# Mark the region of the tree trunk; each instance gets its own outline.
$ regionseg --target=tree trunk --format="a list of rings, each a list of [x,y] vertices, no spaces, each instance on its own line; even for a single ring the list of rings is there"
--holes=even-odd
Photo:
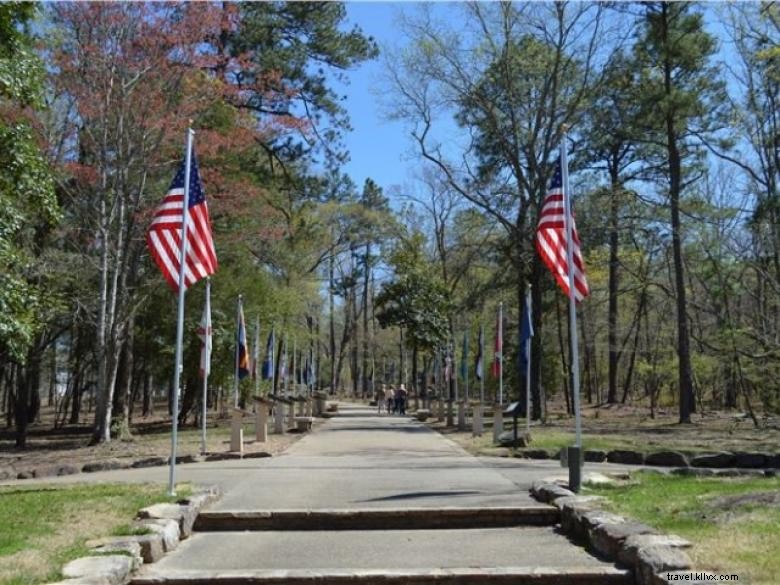
[[[681,182],[681,157],[679,151],[675,117],[671,111],[666,112],[666,131],[670,186],[670,199],[672,239],[677,317],[677,349],[679,366],[678,373],[679,405],[679,423],[691,423],[691,413],[694,409],[692,375],[690,355],[690,346],[685,283],[685,272],[682,254],[682,246],[680,208]],[[664,63],[664,79],[666,96],[671,96],[673,92],[672,84],[673,66],[668,56]],[[668,25],[668,4],[662,4],[663,23]],[[664,35],[668,38],[668,28],[664,28]],[[671,39],[665,38],[665,44],[671,43]]]
[[[370,244],[366,243],[365,254],[363,265],[364,273],[363,298],[363,322],[362,353],[362,393],[364,397],[370,395],[369,388],[369,344],[370,340],[369,329],[369,312],[368,308],[369,296],[370,270]]]
[[[617,401],[617,385],[619,354],[617,337],[618,319],[619,259],[618,255],[619,249],[618,216],[619,208],[619,186],[617,177],[613,175],[611,183],[611,191],[609,229],[609,265],[608,288],[608,386],[607,403],[612,404]]]
[[[153,376],[151,373],[147,373],[144,377],[142,411],[142,416],[145,418],[153,414],[153,399],[152,395],[153,381]]]
[[[335,290],[334,292],[335,282],[334,272],[335,262],[334,253],[332,249],[329,260],[329,341],[330,375],[330,393],[335,394],[338,382],[337,377],[337,369],[335,321],[335,311],[334,302]],[[340,369],[341,356],[338,359]]]

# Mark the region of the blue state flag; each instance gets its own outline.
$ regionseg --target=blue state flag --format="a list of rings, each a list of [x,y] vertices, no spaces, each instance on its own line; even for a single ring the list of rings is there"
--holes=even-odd
[[[530,295],[527,295],[524,301],[523,312],[520,324],[520,343],[519,362],[521,375],[525,378],[528,365],[530,358],[530,349],[531,339],[534,334],[530,304]]]
[[[262,378],[265,380],[269,380],[273,378],[274,374],[274,358],[275,336],[274,329],[272,328],[267,341],[266,356],[262,366]]]

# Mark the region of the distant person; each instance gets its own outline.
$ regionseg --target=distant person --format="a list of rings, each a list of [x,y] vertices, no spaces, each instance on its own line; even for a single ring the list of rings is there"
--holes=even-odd
[[[390,385],[391,399],[390,404],[390,408],[393,415],[397,412],[398,403],[397,405],[398,391],[394,385]]]
[[[386,392],[384,383],[381,388],[376,390],[375,395],[375,400],[377,404],[378,414],[381,415],[386,405],[385,392]]]
[[[395,394],[392,385],[390,387],[386,387],[383,384],[383,388],[385,392],[384,398],[386,403],[386,407],[388,414],[394,411],[394,404]]]
[[[408,393],[406,389],[404,384],[401,384],[398,390],[396,399],[397,407],[399,414],[404,415],[406,414],[406,404]]]

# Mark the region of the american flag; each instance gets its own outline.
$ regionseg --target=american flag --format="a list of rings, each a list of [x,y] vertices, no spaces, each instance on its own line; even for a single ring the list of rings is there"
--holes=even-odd
[[[540,214],[536,237],[536,248],[541,258],[553,275],[563,292],[569,296],[569,276],[567,258],[564,194],[562,183],[562,170],[560,157],[555,164],[555,171]],[[572,215],[573,262],[574,266],[575,298],[577,302],[582,301],[589,293],[576,225]]]
[[[178,293],[181,250],[182,217],[186,163],[183,161],[163,201],[157,209],[147,234],[147,244],[155,262],[174,291]],[[184,284],[185,289],[216,271],[217,263],[207,204],[200,180],[196,158],[193,153],[191,162],[187,233],[187,239]]]

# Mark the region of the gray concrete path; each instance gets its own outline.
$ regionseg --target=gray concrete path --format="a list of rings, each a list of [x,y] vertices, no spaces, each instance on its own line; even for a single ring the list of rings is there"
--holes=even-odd
[[[356,583],[373,583],[377,575],[394,575],[404,583],[433,582],[448,571],[465,571],[451,583],[499,582],[485,577],[492,571],[504,571],[503,582],[524,583],[529,576],[548,575],[538,583],[612,583],[628,583],[626,573],[587,554],[558,533],[554,526],[516,526],[424,529],[372,530],[324,530],[313,520],[301,530],[242,530],[238,525],[195,534],[157,564],[143,567],[134,583],[298,583],[340,583],[340,577]],[[420,510],[444,516],[454,511],[487,518],[491,509],[550,508],[531,499],[526,488],[497,465],[471,456],[456,444],[408,417],[378,416],[371,408],[341,403],[339,415],[327,421],[280,456],[254,462],[248,468],[232,469],[230,485],[222,499],[205,512],[224,516],[291,514],[305,519],[325,513],[356,515],[410,513]],[[570,573],[569,580],[556,581],[558,572]],[[560,469],[549,466],[541,472],[547,475]],[[413,571],[404,577],[397,572]]]
[[[404,417],[380,417],[365,407],[342,404],[340,416],[330,419],[314,433],[303,438],[284,453],[250,472],[215,505],[214,510],[259,510],[317,508],[347,508],[451,506],[498,506],[532,504],[529,495],[504,475],[484,465],[452,442],[420,423]]]

